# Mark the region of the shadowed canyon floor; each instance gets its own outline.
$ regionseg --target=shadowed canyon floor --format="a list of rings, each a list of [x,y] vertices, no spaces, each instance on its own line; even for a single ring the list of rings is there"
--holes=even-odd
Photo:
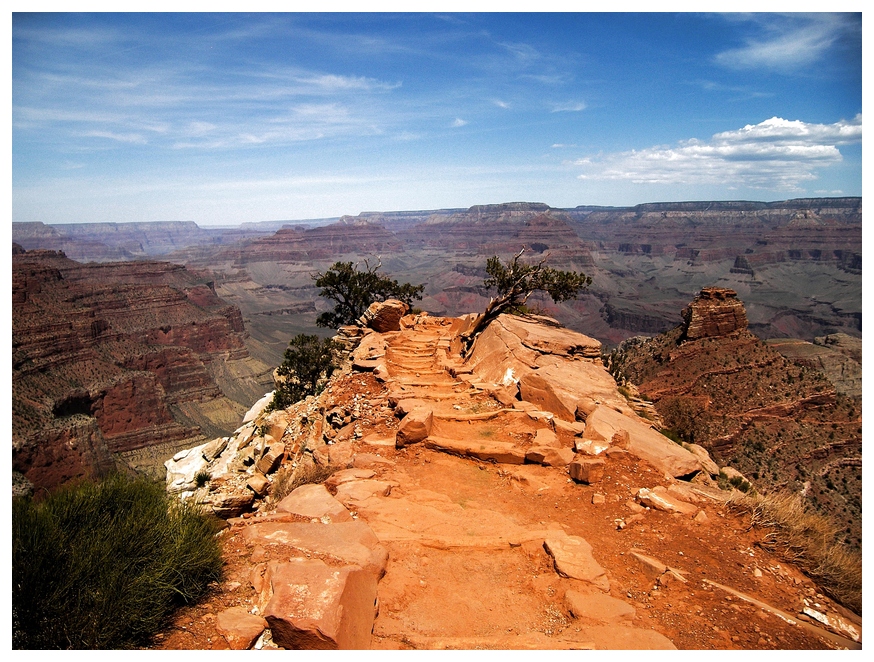
[[[361,647],[383,649],[815,649],[854,647],[858,644],[812,624],[798,614],[805,608],[852,617],[819,593],[811,580],[756,545],[762,534],[725,509],[719,490],[677,480],[626,450],[614,447],[604,453],[603,476],[589,485],[569,479],[566,467],[523,463],[532,441],[554,436],[558,447],[573,446],[568,425],[556,425],[552,415],[520,401],[516,409],[492,397],[500,385],[479,382],[451,352],[451,324],[443,319],[420,317],[414,327],[375,336],[371,357],[377,372],[349,372],[334,380],[320,399],[326,412],[335,404],[355,409],[355,421],[340,429],[333,443],[318,450],[340,468],[325,484],[343,508],[321,516],[282,506],[231,519],[223,534],[227,575],[204,603],[181,610],[172,627],[158,636],[158,649],[276,648],[274,631],[264,629],[263,573],[270,564],[321,560],[335,568],[354,555],[378,577],[376,616]],[[661,486],[690,507],[685,513],[646,508],[635,499],[641,489]],[[416,412],[416,400],[425,402],[434,419],[422,440],[395,416],[399,408]],[[323,540],[333,532],[364,523],[373,534],[358,528],[356,550]],[[317,546],[301,541],[314,535],[324,541]]]

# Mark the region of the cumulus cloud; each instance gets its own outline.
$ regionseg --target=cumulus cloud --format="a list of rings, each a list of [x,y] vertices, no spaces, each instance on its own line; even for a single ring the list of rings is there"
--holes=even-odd
[[[833,124],[816,124],[774,117],[758,124],[716,134],[708,141],[693,139],[680,142],[676,147],[657,146],[639,150],[579,159],[574,164],[583,168],[580,179],[609,180],[625,180],[643,184],[726,184],[773,190],[795,190],[801,182],[816,179],[816,170],[838,163],[843,159],[837,146],[860,142],[862,137],[862,114],[849,121],[842,120]]]
[[[760,14],[744,15],[758,30],[758,34],[747,38],[743,46],[721,52],[714,57],[717,64],[736,69],[762,68],[792,69],[813,64],[838,41],[847,35],[857,32],[861,33],[861,21],[850,15],[820,13],[816,14]]]

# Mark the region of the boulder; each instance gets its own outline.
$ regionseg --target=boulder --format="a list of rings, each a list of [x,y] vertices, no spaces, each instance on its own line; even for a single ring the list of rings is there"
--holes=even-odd
[[[532,446],[556,448],[561,448],[561,443],[556,434],[551,430],[547,428],[541,428],[536,431]]]
[[[203,446],[201,452],[204,459],[207,463],[211,462],[217,458],[226,448],[228,445],[229,439],[227,436],[222,438],[217,438]]]
[[[430,435],[433,423],[433,413],[431,409],[416,408],[409,412],[404,418],[396,434],[396,446],[400,448],[413,443],[421,442]]]
[[[525,460],[531,463],[540,464],[544,466],[566,467],[574,458],[574,451],[568,448],[558,448],[550,446],[533,446],[525,453]]]
[[[592,555],[592,548],[586,540],[578,536],[566,536],[545,539],[544,547],[548,554],[553,558],[556,571],[562,576],[580,580],[588,583],[605,592],[609,592],[610,585],[604,569],[596,562]]]
[[[234,606],[217,613],[216,624],[217,630],[226,640],[231,650],[249,650],[258,638],[267,627],[267,621],[260,616],[249,613],[244,606]]]
[[[588,484],[594,484],[600,482],[603,478],[605,465],[605,461],[601,458],[587,457],[579,457],[570,462],[568,466],[568,472],[571,478],[576,481]]]
[[[269,583],[273,593],[263,611],[271,630],[273,641],[283,648],[293,650],[336,650],[369,649],[371,641],[371,633],[376,612],[376,599],[377,581],[374,575],[357,566],[332,567],[319,560],[297,560],[285,563],[272,562],[268,564]]]
[[[265,439],[269,439],[267,448],[261,458],[257,461],[256,466],[257,470],[266,475],[275,471],[279,466],[285,453],[285,445],[279,441],[274,441],[272,437],[268,435]]]
[[[247,490],[236,492],[218,492],[210,494],[208,502],[216,516],[222,519],[228,519],[239,516],[250,509],[254,501],[255,496],[253,492]]]
[[[348,510],[328,492],[327,488],[321,484],[307,484],[297,488],[277,504],[276,511],[285,512],[329,522],[347,522],[353,520]]]
[[[410,307],[406,304],[398,300],[391,299],[381,302],[376,302],[372,303],[358,321],[361,326],[368,327],[380,333],[400,330],[400,319],[405,316]]]
[[[252,490],[258,497],[265,497],[269,490],[270,482],[263,474],[257,472],[248,479],[246,484],[248,488]]]

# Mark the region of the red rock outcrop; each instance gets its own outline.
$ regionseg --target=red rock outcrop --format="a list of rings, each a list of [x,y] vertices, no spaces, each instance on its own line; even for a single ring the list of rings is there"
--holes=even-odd
[[[695,299],[683,312],[683,318],[685,322],[685,335],[687,339],[692,340],[703,338],[724,336],[747,328],[746,312],[743,303],[737,299],[737,293],[733,290],[725,288],[708,287],[703,289]]]

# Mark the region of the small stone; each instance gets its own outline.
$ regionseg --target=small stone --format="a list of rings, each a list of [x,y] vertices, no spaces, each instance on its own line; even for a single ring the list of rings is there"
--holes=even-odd
[[[605,495],[604,495],[600,493],[596,493],[592,495],[592,503],[595,504],[602,504],[606,502]]]

